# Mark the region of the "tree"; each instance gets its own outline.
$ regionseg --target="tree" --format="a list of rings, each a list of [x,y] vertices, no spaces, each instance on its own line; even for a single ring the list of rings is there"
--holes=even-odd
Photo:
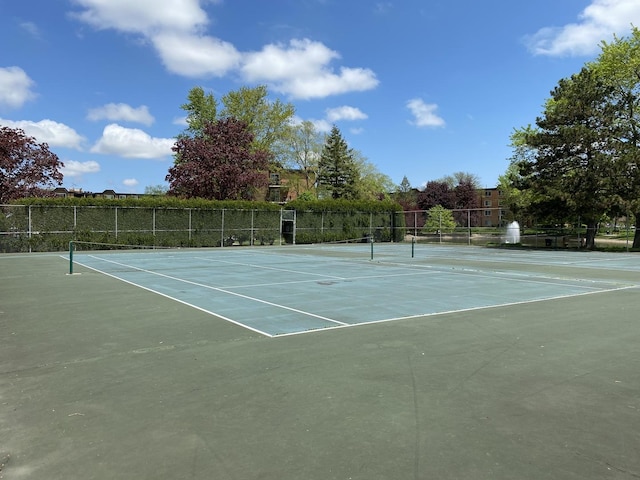
[[[357,191],[356,184],[359,179],[356,165],[354,160],[353,151],[349,149],[338,128],[334,125],[329,135],[328,135],[319,160],[319,170],[317,178],[318,186],[320,190],[325,191],[333,198],[354,199],[357,197]]]
[[[184,136],[195,137],[204,135],[204,128],[206,124],[222,119],[233,118],[244,123],[247,129],[253,136],[252,150],[269,151],[273,159],[281,159],[290,122],[295,112],[294,106],[289,103],[283,103],[279,100],[269,102],[267,86],[259,86],[254,88],[243,87],[236,91],[229,92],[222,97],[222,107],[221,111],[217,101],[212,94],[206,94],[201,87],[193,87],[188,94],[188,102],[180,107],[187,112],[187,129],[178,138]]]
[[[300,171],[304,178],[306,191],[311,190],[315,182],[318,169],[318,163],[322,149],[323,143],[320,135],[317,131],[313,123],[309,121],[303,121],[302,123],[290,127],[289,133],[285,140],[288,147],[288,152],[286,164],[290,165]]]
[[[587,225],[586,247],[592,249],[595,245],[595,236],[599,219],[612,205],[613,192],[616,187],[613,182],[615,167],[610,140],[611,126],[615,117],[609,98],[611,94],[611,88],[603,83],[589,68],[583,68],[581,72],[559,82],[545,106],[544,115],[536,120],[537,128],[521,132],[525,143],[535,153],[519,165],[521,175],[526,187],[535,191],[530,208],[540,217],[560,223],[578,219]]]
[[[420,210],[428,210],[438,205],[439,205],[446,209],[453,209],[455,204],[454,196],[449,183],[443,180],[438,181],[428,181],[423,191],[418,194],[417,203]]]
[[[236,91],[229,92],[222,97],[223,109],[220,114],[220,118],[234,118],[245,123],[249,132],[253,135],[252,149],[257,150],[269,151],[272,155],[272,159],[282,166],[285,157],[286,147],[286,140],[289,133],[289,125],[295,113],[295,107],[289,103],[284,103],[279,100],[269,101],[267,87],[263,85],[252,88],[243,87]]]
[[[427,219],[422,230],[422,234],[439,233],[449,233],[454,231],[456,226],[452,211],[444,208],[440,205],[436,205],[428,210],[427,215]]]
[[[62,185],[63,175],[60,170],[64,165],[55,154],[50,151],[47,143],[37,143],[33,137],[28,137],[23,130],[6,127],[0,127],[0,203],[5,203],[12,200],[25,197],[49,195],[46,189]]]
[[[388,199],[390,193],[394,190],[395,186],[392,180],[388,175],[381,173],[373,163],[369,162],[367,158],[360,152],[356,150],[352,150],[353,159],[357,171],[356,192],[356,198],[366,200],[377,200]]]
[[[471,222],[471,225],[478,225],[480,218],[480,210],[479,212],[480,203],[478,194],[479,186],[479,181],[476,175],[463,172],[455,172],[452,177],[454,182],[453,193],[454,208],[460,211],[454,212],[454,216],[457,222],[462,225]],[[461,211],[466,210],[470,212]]]
[[[194,137],[203,135],[205,126],[209,123],[214,122],[218,119],[217,113],[218,105],[216,100],[212,94],[205,94],[202,87],[197,86],[191,89],[188,94],[188,102],[180,107],[187,112],[186,120],[188,125],[186,131],[183,135]]]
[[[612,141],[610,145],[611,151],[616,151],[617,163],[616,175],[617,193],[620,199],[619,212],[627,216],[629,211],[634,212],[636,219],[640,217],[640,30],[634,26],[630,36],[625,38],[614,37],[614,42],[601,42],[601,54],[590,66],[599,80],[612,88],[612,93],[609,98],[615,109],[615,116],[612,126]],[[633,248],[640,248],[640,229],[636,228],[633,244]]]
[[[157,185],[150,185],[145,187],[144,192],[145,195],[166,195],[168,191],[168,187],[165,185],[159,184]]]
[[[533,198],[534,192],[526,186],[531,182],[523,176],[526,164],[535,161],[535,149],[526,144],[526,140],[527,136],[533,134],[534,129],[530,125],[521,129],[515,129],[510,137],[513,153],[508,167],[505,173],[499,177],[499,187],[502,191],[505,205],[508,208],[509,216],[508,220],[518,220],[522,223],[532,221],[529,207],[533,202]]]
[[[169,194],[190,198],[195,197],[218,200],[233,199],[253,199],[257,189],[264,187],[268,184],[268,176],[269,152],[252,149],[253,137],[244,123],[232,118],[212,122],[204,125],[203,136],[179,138],[172,149],[181,161],[170,168],[166,178],[170,186]]]

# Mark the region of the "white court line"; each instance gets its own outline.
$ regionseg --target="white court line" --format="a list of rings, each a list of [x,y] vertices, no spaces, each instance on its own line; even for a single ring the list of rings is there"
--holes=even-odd
[[[347,325],[346,323],[326,317],[301,310],[260,299],[221,288],[208,285],[160,273],[110,260],[105,259],[94,255],[89,255],[89,257],[102,261],[154,275],[165,278],[217,291],[242,298],[297,313],[307,316],[323,320],[340,325]],[[133,285],[138,285],[133,282],[127,282]],[[121,278],[115,275],[110,275],[116,278]],[[167,295],[168,299],[173,297]],[[220,316],[220,315],[214,313],[215,315]]]
[[[105,275],[123,282],[142,289],[164,297],[203,312],[220,318],[236,325],[250,330],[265,336],[272,338],[275,336],[227,317],[174,297],[153,289],[130,281],[117,276],[87,265],[74,259],[74,263],[99,273]]]
[[[246,263],[236,262],[221,260],[204,258],[198,257],[194,257],[195,259],[202,260],[209,262],[223,263],[233,265],[249,267],[258,269],[262,269],[279,271],[287,273],[293,273],[307,275],[312,276],[316,276],[341,280],[345,280],[345,278],[341,277],[322,274],[313,273],[295,270],[281,268],[275,267],[270,267],[261,265]]]
[[[575,285],[569,282],[583,282],[613,284],[620,282],[596,280],[571,279],[555,276],[551,276],[532,274],[525,274],[507,271],[494,271],[490,273],[486,273],[482,270],[463,267],[449,267],[430,265],[420,265],[391,262],[378,262],[410,269],[428,269],[434,272],[445,274],[449,273],[457,275],[463,275],[480,277],[485,278],[500,278],[505,281],[505,276],[510,276],[514,277],[521,276],[527,278],[511,278],[507,279],[515,282],[536,283],[547,285],[557,285],[565,287],[574,287],[588,289],[597,289],[600,287],[592,287],[584,285]],[[364,278],[377,278],[375,277],[361,277]],[[546,281],[549,280],[556,280],[559,282],[553,281]],[[385,277],[384,274],[379,277]],[[352,279],[358,279],[357,276]],[[539,279],[548,279],[546,280],[537,280]]]

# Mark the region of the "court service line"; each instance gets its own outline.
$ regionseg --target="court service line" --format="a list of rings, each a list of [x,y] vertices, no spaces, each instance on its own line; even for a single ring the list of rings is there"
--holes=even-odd
[[[333,319],[283,305],[227,290],[223,288],[212,286],[156,272],[126,264],[98,257],[93,255],[88,256],[92,258],[124,267],[129,268],[172,280],[173,280],[208,289],[217,291],[249,300],[297,313],[303,315],[323,320],[340,325],[347,325],[346,323]],[[134,285],[137,285],[132,282],[128,282]],[[114,275],[115,278],[121,278]]]
[[[222,263],[240,266],[244,266],[253,268],[271,270],[279,271],[287,273],[293,273],[307,275],[312,276],[316,276],[341,280],[345,280],[345,278],[329,275],[306,272],[295,270],[274,267],[270,267],[261,265],[247,263],[227,261],[223,260],[211,259],[199,257],[193,257],[203,261],[212,262]]]

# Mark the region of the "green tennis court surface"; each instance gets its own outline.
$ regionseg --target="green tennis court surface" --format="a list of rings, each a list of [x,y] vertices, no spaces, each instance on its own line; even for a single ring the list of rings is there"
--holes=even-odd
[[[373,245],[358,245],[139,251],[75,251],[73,275],[69,275],[69,256],[56,254],[0,255],[0,479],[132,478],[269,479],[627,479],[640,477],[640,323],[640,255],[591,252],[535,251],[415,245]]]

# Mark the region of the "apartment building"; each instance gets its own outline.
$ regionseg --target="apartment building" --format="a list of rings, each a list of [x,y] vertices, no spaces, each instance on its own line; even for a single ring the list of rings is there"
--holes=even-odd
[[[498,188],[486,188],[478,190],[479,196],[479,203],[481,210],[481,216],[480,225],[486,227],[499,227],[504,226],[507,221],[506,203],[504,199],[503,191]]]

